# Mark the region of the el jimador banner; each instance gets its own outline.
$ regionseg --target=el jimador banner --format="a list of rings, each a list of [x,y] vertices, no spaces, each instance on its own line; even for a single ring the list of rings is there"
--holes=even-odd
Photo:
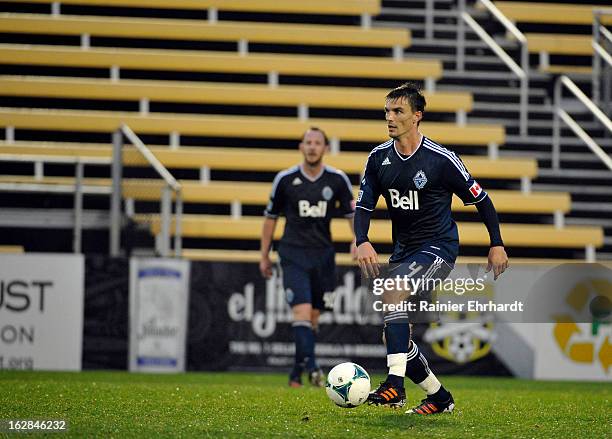
[[[130,291],[129,312],[130,318],[129,371],[178,372],[185,370],[185,349],[187,329],[187,311],[189,300],[189,276],[190,266],[189,261],[154,258],[147,259],[134,258],[130,259]]]
[[[77,371],[81,369],[83,321],[84,279],[84,259],[82,255],[59,254],[0,254],[0,369],[67,370]]]

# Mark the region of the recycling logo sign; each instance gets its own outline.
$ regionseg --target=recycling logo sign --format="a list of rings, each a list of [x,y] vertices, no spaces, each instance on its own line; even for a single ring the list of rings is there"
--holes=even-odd
[[[612,283],[606,279],[589,279],[577,283],[568,293],[565,301],[572,312],[555,316],[556,323],[553,329],[553,336],[559,348],[568,359],[575,363],[589,364],[598,363],[607,375],[612,364],[612,347],[609,322],[602,320],[608,317],[612,300]],[[585,312],[587,308],[593,317],[592,323],[577,323],[574,316]]]

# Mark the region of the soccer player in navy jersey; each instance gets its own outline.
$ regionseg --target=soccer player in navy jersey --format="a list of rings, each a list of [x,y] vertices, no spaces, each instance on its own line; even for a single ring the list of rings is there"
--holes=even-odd
[[[367,238],[371,215],[380,195],[384,196],[392,223],[393,252],[389,262],[399,274],[418,275],[428,279],[445,279],[453,268],[458,252],[459,244],[457,227],[451,216],[451,196],[456,193],[465,205],[474,203],[491,237],[487,271],[494,270],[495,280],[509,265],[500,232],[497,214],[488,195],[469,173],[457,155],[419,132],[419,125],[425,110],[426,100],[414,84],[406,83],[388,93],[385,104],[385,113],[390,140],[373,149],[369,155],[358,195],[354,223],[356,238],[358,263],[365,274],[374,277],[379,274],[378,255]],[[405,404],[404,376],[425,390],[427,397],[418,405],[405,413],[425,415],[453,411],[455,404],[452,395],[442,385],[430,369],[426,360],[410,337],[410,317],[407,311],[384,312],[384,337],[387,349],[387,364],[389,371],[387,378],[367,399],[371,404],[401,407]]]
[[[286,219],[284,232],[277,249],[280,258],[286,299],[292,308],[295,346],[295,364],[289,375],[289,386],[302,387],[301,374],[306,369],[311,385],[322,387],[325,383],[324,376],[315,359],[315,336],[320,314],[323,309],[332,307],[335,284],[335,254],[330,231],[330,223],[333,216],[347,217],[351,228],[354,211],[352,187],[346,173],[323,164],[324,153],[330,148],[326,134],[319,128],[311,127],[304,135],[299,147],[304,158],[301,164],[278,173],[273,182],[269,203],[264,213],[265,218],[262,232],[260,270],[264,277],[269,278],[272,274],[272,263],[269,256],[278,216],[284,214]],[[354,240],[351,245],[351,253],[356,253]]]

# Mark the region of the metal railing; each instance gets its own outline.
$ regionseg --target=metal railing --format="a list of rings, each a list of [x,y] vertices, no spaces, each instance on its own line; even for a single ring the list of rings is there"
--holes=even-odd
[[[601,23],[601,17],[612,15],[612,8],[607,8],[603,9],[594,9],[593,12],[592,46],[594,50],[592,62],[592,95],[594,103],[603,107],[608,114],[611,110],[612,90],[612,57],[606,48],[606,44],[612,48],[612,33],[605,27]],[[602,68],[602,60],[607,64]],[[605,84],[602,92],[601,83]]]
[[[84,165],[102,165],[107,166],[111,163],[111,159],[90,157],[56,156],[13,154],[0,154],[0,161],[7,162],[26,162],[33,163],[34,167],[33,182],[27,183],[11,182],[0,183],[0,190],[10,192],[50,193],[74,194],[73,253],[81,253],[82,247],[83,201],[83,194],[111,194],[107,187],[84,187]],[[65,164],[75,164],[75,185],[65,184],[44,184],[44,163]]]
[[[580,126],[566,111],[562,109],[562,85],[566,88],[585,105],[588,110],[601,122],[608,131],[612,132],[612,122],[577,86],[569,77],[562,75],[556,80],[554,91],[553,139],[552,152],[552,167],[555,171],[560,169],[560,136],[561,128],[560,123],[562,119],[576,135],[586,143],[586,144],[597,157],[601,159],[608,169],[612,170],[612,160],[606,153]]]
[[[178,182],[132,130],[127,124],[122,124],[113,135],[112,193],[111,208],[111,227],[110,242],[111,256],[118,256],[120,251],[121,214],[123,161],[124,138],[128,140],[139,152],[164,182],[161,193],[160,202],[160,231],[156,239],[156,252],[163,257],[170,256],[171,245],[172,207],[172,199],[173,193],[175,201],[174,224],[174,253],[176,257],[180,257],[182,252],[182,219],[183,211],[182,188]]]
[[[470,28],[474,31],[520,80],[520,135],[524,137],[528,135],[528,118],[529,56],[526,37],[490,0],[478,0],[507,30],[520,43],[521,49],[521,66],[519,66],[493,38],[478,24],[466,10],[466,0],[459,0],[458,38],[457,45],[456,62],[457,70],[461,72],[465,70],[466,29],[464,24],[468,24]]]

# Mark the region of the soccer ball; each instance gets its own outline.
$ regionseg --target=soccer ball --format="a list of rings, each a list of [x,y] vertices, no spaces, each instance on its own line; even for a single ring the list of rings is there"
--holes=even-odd
[[[351,408],[360,405],[366,401],[370,391],[370,378],[367,372],[360,366],[351,362],[346,362],[337,365],[330,371],[327,377],[326,392],[329,398],[337,405],[344,408]]]

